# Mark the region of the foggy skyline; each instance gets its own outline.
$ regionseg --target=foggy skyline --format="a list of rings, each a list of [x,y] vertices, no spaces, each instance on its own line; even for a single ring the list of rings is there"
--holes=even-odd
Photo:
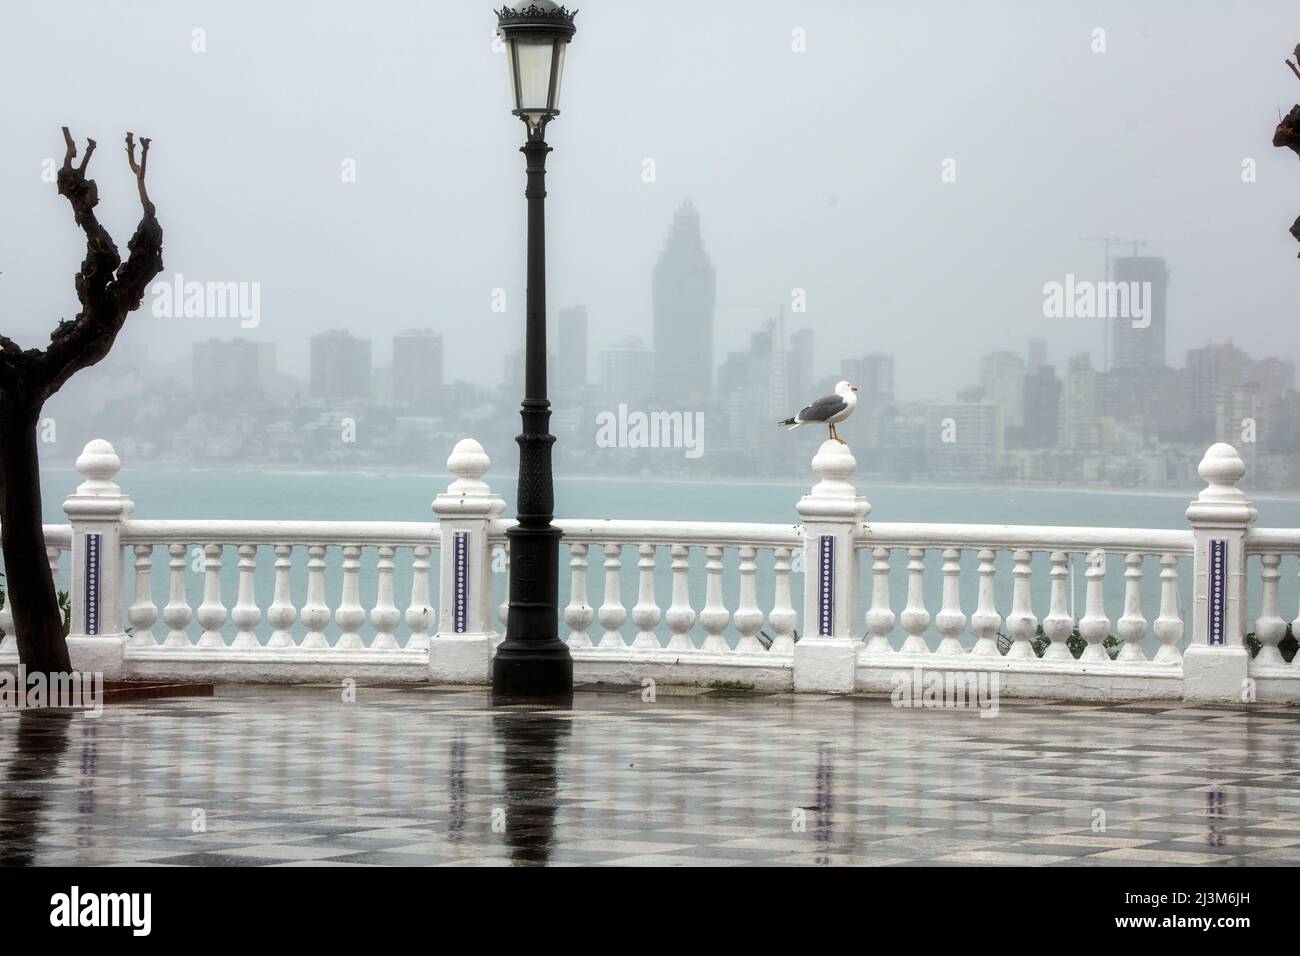
[[[1298,97],[1283,60],[1295,38],[1292,5],[1254,2],[1247,13],[1210,3],[1104,3],[1038,8],[1021,3],[745,3],[666,3],[647,6],[582,4],[566,70],[562,115],[548,130],[548,312],[585,305],[591,356],[630,335],[652,338],[651,274],[676,210],[688,198],[699,211],[704,247],[717,273],[714,366],[784,305],[789,329],[814,329],[818,377],[869,351],[896,355],[899,398],[936,400],[977,379],[979,355],[1045,338],[1054,364],[1085,348],[1102,368],[1102,321],[1043,318],[1042,286],[1067,274],[1102,279],[1103,250],[1089,235],[1146,239],[1142,252],[1168,262],[1168,363],[1181,367],[1188,349],[1229,338],[1251,354],[1300,361],[1300,338],[1288,334],[1296,303],[1294,154],[1269,146],[1276,115]],[[187,361],[193,342],[215,337],[277,342],[281,368],[305,379],[308,336],[339,327],[374,340],[376,364],[387,363],[393,333],[426,326],[443,335],[448,377],[497,384],[507,355],[522,346],[525,213],[522,126],[511,114],[491,3],[285,6],[78,3],[0,11],[0,70],[4,70],[10,145],[0,156],[7,227],[0,236],[0,329],[26,347],[43,347],[59,319],[77,312],[72,280],[85,245],[41,163],[62,156],[60,124],[100,144],[89,170],[100,186],[100,215],[122,250],[140,213],[121,144],[126,130],[153,138],[149,185],[166,235],[164,278],[261,283],[261,325],[242,330],[237,319],[156,319],[148,295],[108,361],[142,346],[158,362]],[[806,290],[807,313],[791,314],[791,290]],[[506,289],[507,313],[492,312],[493,289]],[[1092,53],[1093,29],[1106,30],[1106,53]],[[1242,183],[1242,160],[1255,160],[1257,182]],[[947,158],[956,160],[956,182],[940,180]],[[356,182],[341,181],[344,161],[355,160]],[[806,53],[792,50],[795,30],[805,31]],[[206,52],[193,52],[194,30],[203,29]],[[643,181],[644,161],[654,161],[655,182]]]

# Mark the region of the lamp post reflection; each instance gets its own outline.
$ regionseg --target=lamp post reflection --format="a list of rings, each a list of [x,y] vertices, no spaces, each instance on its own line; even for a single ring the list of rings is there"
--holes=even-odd
[[[492,718],[494,733],[501,748],[501,765],[504,773],[504,839],[515,865],[543,865],[549,862],[551,849],[555,841],[555,820],[558,803],[558,759],[571,731],[570,719],[522,710],[495,714]]]

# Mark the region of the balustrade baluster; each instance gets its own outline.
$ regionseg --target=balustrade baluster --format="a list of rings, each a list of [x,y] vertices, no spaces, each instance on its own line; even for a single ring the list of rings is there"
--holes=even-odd
[[[134,600],[127,612],[128,622],[132,630],[128,646],[133,647],[147,647],[156,646],[156,639],[152,631],[158,617],[158,609],[151,596],[151,574],[154,548],[152,544],[137,544],[133,546],[134,560]]]
[[[1141,585],[1143,574],[1142,565],[1143,555],[1139,553],[1130,553],[1126,555],[1124,612],[1116,623],[1118,637],[1124,642],[1118,653],[1117,660],[1125,663],[1146,661],[1146,656],[1139,645],[1147,634],[1148,625],[1142,610]]]
[[[501,633],[504,637],[507,632],[509,605],[510,581],[510,559],[508,546],[504,545],[501,548],[504,569],[503,578],[503,597],[497,609],[498,617],[501,628]]]
[[[60,547],[51,545],[46,547],[47,562],[49,566],[52,581],[54,582],[57,590],[61,551]]]
[[[267,620],[273,629],[266,646],[270,648],[281,648],[295,646],[290,630],[297,614],[291,600],[290,579],[292,564],[292,546],[287,544],[276,544],[273,549],[276,556],[275,565],[275,578],[273,599],[267,613]]]
[[[929,654],[929,648],[922,636],[929,625],[931,616],[924,606],[923,585],[925,548],[908,548],[908,597],[907,604],[900,616],[900,621],[907,636],[901,648],[901,652],[915,654]]]
[[[1043,620],[1044,633],[1050,642],[1043,655],[1043,660],[1057,660],[1070,661],[1075,660],[1068,644],[1073,633],[1074,623],[1070,613],[1067,595],[1067,581],[1069,573],[1067,552],[1056,551],[1050,554],[1051,568],[1050,572],[1051,586],[1049,614]]]
[[[872,599],[870,607],[865,616],[866,629],[872,635],[866,643],[865,652],[872,655],[894,653],[887,637],[895,626],[896,616],[890,607],[890,595],[889,582],[891,549],[883,547],[875,547],[872,551]]]
[[[405,613],[405,620],[410,633],[406,646],[408,650],[428,650],[430,645],[429,629],[433,622],[433,610],[430,597],[430,556],[433,550],[427,545],[415,545],[412,550],[412,582],[410,603]]]
[[[1017,549],[1013,554],[1013,596],[1011,613],[1007,618],[1007,632],[1012,641],[1007,654],[1010,659],[1035,660],[1036,656],[1032,643],[1037,631],[1038,620],[1031,609],[1030,580],[1032,575],[1031,552]]]
[[[621,544],[605,544],[603,549],[605,556],[604,566],[605,574],[604,597],[597,618],[604,629],[598,647],[626,647],[620,630],[626,621],[627,613],[620,598]]]
[[[300,622],[307,631],[299,647],[306,649],[323,649],[329,646],[323,631],[330,619],[330,613],[325,601],[325,561],[326,547],[322,545],[313,545],[308,547],[308,584],[306,601],[300,611]]]
[[[1279,597],[1280,566],[1281,558],[1279,554],[1265,554],[1260,557],[1262,586],[1261,611],[1255,623],[1255,636],[1260,646],[1254,660],[1258,665],[1284,665],[1286,662],[1277,646],[1285,635],[1286,623],[1280,614]]]
[[[638,600],[632,611],[632,619],[638,630],[632,645],[635,648],[659,650],[661,645],[655,632],[661,617],[661,611],[656,602],[654,587],[655,558],[656,550],[655,546],[650,544],[640,544],[638,548],[639,591]]]
[[[583,543],[574,543],[569,546],[570,552],[570,601],[564,612],[564,621],[571,631],[566,642],[571,649],[590,648],[592,644],[588,631],[594,617],[594,611],[589,603],[587,589],[587,577],[589,564],[587,559],[588,545]]]
[[[943,568],[942,608],[935,618],[936,627],[942,637],[936,653],[949,656],[961,655],[964,651],[960,641],[960,636],[965,627],[967,618],[960,608],[960,562],[961,550],[947,547],[943,552]]]
[[[666,614],[666,621],[671,631],[671,635],[667,649],[690,652],[696,650],[689,633],[695,622],[696,613],[690,603],[689,594],[689,547],[682,545],[673,545],[670,552],[672,557],[672,603]]]
[[[204,546],[204,585],[203,600],[197,611],[197,620],[202,629],[197,647],[225,647],[225,642],[220,632],[227,619],[227,610],[222,601],[220,590],[220,578],[223,548],[221,544],[210,543]]]
[[[730,649],[722,635],[730,619],[730,613],[724,605],[722,596],[723,548],[718,546],[707,546],[705,550],[706,558],[706,603],[700,615],[700,623],[707,634],[700,649],[704,652],[719,653],[728,653]]]
[[[1104,608],[1104,583],[1106,556],[1104,552],[1097,550],[1088,555],[1088,567],[1085,573],[1086,585],[1085,614],[1079,624],[1080,635],[1088,642],[1080,659],[1087,661],[1111,661],[1104,643],[1109,636],[1110,622]]]
[[[334,647],[340,650],[352,650],[363,649],[364,645],[358,631],[365,620],[365,613],[360,604],[359,591],[359,573],[361,548],[354,545],[344,545],[342,549],[343,559],[342,565],[343,577],[340,603],[336,609],[334,619],[340,630],[340,635]]]
[[[793,632],[797,623],[797,613],[792,605],[791,582],[791,567],[792,549],[787,547],[779,547],[774,550],[774,600],[773,607],[768,619],[772,632],[772,640],[768,652],[780,655],[792,655],[794,650]]]
[[[370,623],[375,630],[375,635],[371,644],[371,650],[390,650],[399,648],[394,632],[401,620],[401,616],[395,604],[394,591],[394,574],[396,549],[390,545],[380,545],[377,549],[378,558],[377,567],[378,578],[376,604],[372,607],[369,617]]]
[[[1176,643],[1184,636],[1184,622],[1179,611],[1177,587],[1177,557],[1172,554],[1165,554],[1160,557],[1161,600],[1159,616],[1154,623],[1154,634],[1161,643],[1153,659],[1158,663],[1182,663],[1182,655]]]
[[[740,636],[735,650],[739,653],[763,653],[763,647],[756,636],[762,627],[764,616],[757,602],[756,579],[757,566],[756,561],[756,548],[749,546],[741,546],[738,550],[739,557],[740,587],[738,606],[733,618],[733,622]]]
[[[996,609],[995,597],[996,551],[989,549],[981,549],[978,553],[978,587],[977,608],[971,618],[971,627],[977,639],[971,651],[974,656],[996,657],[1000,655],[997,640],[997,635],[1003,623],[1003,619]]]
[[[162,645],[169,647],[191,647],[191,642],[187,633],[192,617],[192,611],[186,595],[185,578],[187,567],[187,545],[183,543],[168,544],[169,560],[169,600],[163,611],[163,620],[170,630]]]
[[[255,629],[261,618],[261,613],[255,599],[255,576],[257,545],[245,544],[238,547],[239,563],[239,579],[237,601],[230,617],[238,630],[231,646],[235,648],[260,648]]]

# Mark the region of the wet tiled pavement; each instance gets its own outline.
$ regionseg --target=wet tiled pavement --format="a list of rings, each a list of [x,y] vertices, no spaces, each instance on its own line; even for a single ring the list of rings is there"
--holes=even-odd
[[[676,865],[1009,864],[1059,866],[1177,864],[1275,865],[1300,863],[1300,709],[1142,704],[1004,703],[993,720],[962,710],[895,709],[886,699],[664,691],[648,703],[640,690],[579,691],[572,709],[493,708],[484,689],[358,687],[353,703],[336,687],[220,687],[214,696],[110,705],[99,718],[55,712],[0,713],[0,862],[5,864],[340,865]]]

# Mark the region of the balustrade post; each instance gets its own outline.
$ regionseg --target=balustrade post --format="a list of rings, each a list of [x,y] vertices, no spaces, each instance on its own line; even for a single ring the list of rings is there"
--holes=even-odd
[[[447,461],[447,469],[454,477],[447,490],[436,497],[431,507],[438,517],[440,533],[438,629],[429,646],[430,678],[439,683],[488,683],[491,679],[492,656],[497,635],[492,625],[492,563],[489,536],[492,522],[504,512],[506,502],[481,479],[490,467],[490,459],[476,440],[466,438],[457,443]]]
[[[1194,567],[1193,633],[1183,661],[1184,698],[1190,700],[1246,700],[1249,654],[1244,642],[1246,569],[1245,538],[1258,513],[1237,485],[1247,469],[1236,449],[1224,442],[1209,447],[1197,470],[1207,484],[1186,511],[1195,538]]]
[[[72,667],[78,671],[103,674],[106,679],[120,678],[123,674],[125,646],[128,640],[123,624],[124,558],[121,536],[121,524],[133,511],[133,503],[113,480],[122,464],[111,443],[98,438],[86,444],[75,465],[84,480],[62,505],[70,521],[72,536],[72,554],[70,587],[71,617],[68,642]]]
[[[820,481],[796,505],[802,522],[805,575],[804,628],[794,652],[794,687],[797,692],[849,693],[854,689],[858,651],[863,647],[854,632],[858,619],[857,602],[858,564],[857,538],[871,507],[848,480],[857,464],[847,445],[829,439],[821,445],[811,464]]]

